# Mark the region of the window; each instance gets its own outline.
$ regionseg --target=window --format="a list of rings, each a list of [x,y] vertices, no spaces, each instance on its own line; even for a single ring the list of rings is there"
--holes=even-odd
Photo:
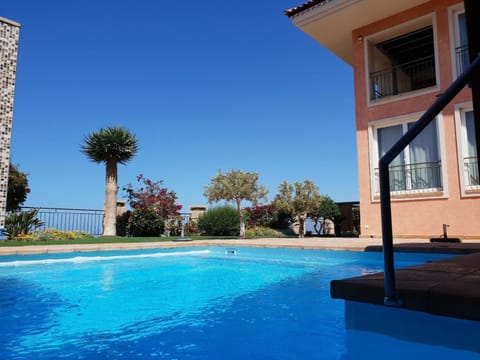
[[[368,42],[369,86],[370,100],[373,101],[388,97],[437,85],[436,73],[434,35],[433,26],[429,25],[393,37],[374,39]]]
[[[463,182],[465,191],[469,191],[478,192],[480,189],[480,181],[478,165],[478,157],[476,144],[475,131],[474,115],[472,110],[463,110],[460,112],[461,122],[461,130],[460,137],[461,148],[459,152],[461,155],[461,173],[463,173]]]
[[[468,40],[466,24],[465,14],[463,9],[454,12],[454,37],[455,59],[456,72],[458,76],[464,71],[469,64]]]
[[[400,194],[433,192],[442,191],[442,172],[438,138],[437,121],[435,120],[427,126],[399,156],[391,163],[389,168],[390,182],[390,189],[393,194]],[[376,145],[376,155],[375,164],[378,164],[378,160],[396,143],[405,132],[413,126],[414,122],[405,122],[393,125],[376,127],[374,130],[374,142]],[[375,168],[375,193],[379,194],[379,189],[378,168]]]

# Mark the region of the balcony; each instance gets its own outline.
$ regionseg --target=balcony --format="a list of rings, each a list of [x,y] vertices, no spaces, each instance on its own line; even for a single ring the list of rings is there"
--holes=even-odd
[[[469,56],[468,45],[462,45],[464,46],[460,46],[455,49],[456,55],[456,62],[457,76],[459,76],[466,68],[470,63]]]
[[[377,100],[388,96],[392,96],[429,87],[436,85],[435,64],[435,59],[433,55],[391,67],[390,68],[370,73],[370,100]]]
[[[465,182],[465,186],[470,189],[480,189],[480,180],[478,164],[478,158],[476,157],[468,157],[464,159]]]
[[[437,161],[431,162],[409,164],[392,166],[389,167],[390,186],[392,194],[408,194],[429,193],[443,190],[442,180],[441,161]],[[375,194],[379,194],[380,187],[379,184],[379,171],[377,167],[375,170]],[[477,179],[478,177],[478,169],[477,171]]]

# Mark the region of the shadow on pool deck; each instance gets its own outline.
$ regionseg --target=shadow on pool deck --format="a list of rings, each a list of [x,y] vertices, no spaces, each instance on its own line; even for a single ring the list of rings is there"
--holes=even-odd
[[[457,243],[439,242],[417,242],[419,243],[412,242],[407,243],[398,243],[394,244],[394,250],[397,252],[431,253],[448,254],[470,254],[480,252],[480,243],[472,242]],[[383,251],[382,245],[369,245],[365,247],[364,251],[369,252],[379,252]]]
[[[397,292],[404,302],[403,308],[432,314],[471,320],[480,320],[480,258],[480,243],[462,243],[458,244],[448,243],[408,243],[408,244],[395,244],[395,252],[419,252],[469,254],[449,259],[403,269],[396,270],[396,284]],[[331,297],[336,298],[379,305],[383,305],[384,293],[384,273],[379,273],[370,275],[340,280],[331,281]],[[365,251],[382,251],[381,245],[366,246]]]

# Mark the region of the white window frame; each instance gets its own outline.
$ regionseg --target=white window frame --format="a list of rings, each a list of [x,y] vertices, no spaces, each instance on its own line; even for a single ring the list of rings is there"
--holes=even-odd
[[[424,113],[414,113],[397,117],[378,120],[370,122],[368,128],[370,163],[370,173],[371,201],[379,201],[379,187],[376,186],[376,175],[375,171],[378,167],[379,158],[378,151],[378,144],[377,140],[378,136],[377,129],[402,124],[404,132],[408,129],[408,124],[417,121]],[[420,189],[412,189],[400,191],[391,191],[391,197],[392,201],[410,200],[415,200],[429,198],[444,198],[448,197],[448,191],[446,171],[447,167],[446,162],[443,123],[443,117],[440,113],[436,118],[437,138],[438,150],[441,163],[441,174],[442,188]],[[408,163],[409,156],[409,152],[405,151],[406,159],[405,163]]]
[[[390,28],[365,37],[364,46],[365,72],[367,107],[371,107],[414,97],[421,95],[437,92],[440,90],[440,75],[438,55],[437,23],[435,13],[430,13],[425,15]],[[436,79],[436,85],[424,89],[416,90],[386,97],[381,99],[371,100],[370,97],[370,80],[369,57],[369,42],[378,43],[382,41],[396,37],[421,28],[427,26],[432,26],[434,42],[435,71]]]
[[[451,52],[452,74],[452,78],[455,79],[458,77],[456,50],[457,47],[460,43],[460,36],[458,16],[465,13],[463,1],[461,3],[448,7],[449,15],[449,26],[450,44]]]
[[[464,159],[468,157],[467,140],[467,134],[465,120],[465,113],[473,110],[473,106],[472,102],[467,102],[465,103],[455,105],[455,122],[457,141],[458,168],[458,172],[460,181],[461,189],[461,193],[462,197],[471,197],[480,196],[480,185],[466,186],[466,173],[464,163]]]

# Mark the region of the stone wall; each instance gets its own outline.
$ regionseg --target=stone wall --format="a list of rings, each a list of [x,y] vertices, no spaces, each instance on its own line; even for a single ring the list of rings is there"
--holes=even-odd
[[[189,216],[189,220],[191,220],[197,222],[200,216],[204,214],[207,210],[207,206],[201,205],[192,205],[194,206],[190,206]]]
[[[11,136],[13,115],[14,96],[16,72],[19,35],[20,25],[9,20],[0,17],[0,227],[4,226],[8,180],[10,157]]]

